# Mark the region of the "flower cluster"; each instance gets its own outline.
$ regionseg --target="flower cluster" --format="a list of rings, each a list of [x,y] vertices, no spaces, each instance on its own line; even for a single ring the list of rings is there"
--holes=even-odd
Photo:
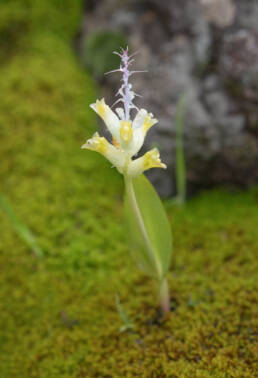
[[[143,145],[145,137],[149,129],[158,122],[153,116],[144,109],[138,109],[133,102],[136,95],[132,90],[132,85],[128,82],[131,75],[141,71],[130,71],[129,67],[132,62],[132,56],[128,56],[128,48],[116,54],[120,56],[121,60],[120,68],[111,72],[121,72],[123,76],[122,81],[122,85],[117,94],[120,98],[115,103],[122,102],[123,108],[120,107],[116,108],[116,113],[112,111],[110,107],[105,102],[104,98],[96,101],[96,103],[90,105],[93,110],[100,116],[105,123],[112,136],[112,144],[108,142],[105,138],[96,133],[81,147],[83,148],[99,152],[104,156],[117,168],[120,173],[134,178],[146,170],[156,167],[166,168],[166,165],[161,162],[159,151],[155,148],[149,151],[139,158],[132,159],[137,154]],[[130,115],[131,109],[137,109],[138,112],[132,121]]]

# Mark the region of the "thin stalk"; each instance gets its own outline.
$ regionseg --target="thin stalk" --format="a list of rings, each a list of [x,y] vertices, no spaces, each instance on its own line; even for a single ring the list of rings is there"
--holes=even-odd
[[[176,118],[176,123],[175,121],[176,129],[176,175],[177,197],[178,203],[182,204],[185,202],[186,192],[186,174],[184,152],[184,126],[185,104],[185,97],[186,96],[182,95],[179,100],[177,105]]]
[[[157,272],[157,276],[159,277],[158,281],[160,282],[159,293],[159,299],[161,308],[163,313],[168,313],[170,308],[169,301],[170,303],[169,297],[169,293],[168,286],[166,278],[162,279],[162,268],[160,262],[155,253],[152,247],[151,242],[147,233],[144,223],[137,201],[134,190],[132,178],[129,177],[125,174],[124,176],[126,189],[130,205],[132,209],[135,216],[135,219],[143,237],[147,251],[151,260],[156,268]]]
[[[169,289],[168,285],[167,278],[164,278],[160,285],[160,293],[159,291],[160,304],[163,314],[169,313],[170,311],[170,300]]]

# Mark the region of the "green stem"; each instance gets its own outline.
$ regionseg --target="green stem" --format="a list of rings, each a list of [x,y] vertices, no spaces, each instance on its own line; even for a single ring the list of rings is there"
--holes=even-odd
[[[177,200],[179,204],[184,204],[186,195],[186,174],[185,169],[184,146],[184,129],[183,131],[184,126],[185,104],[185,97],[186,96],[182,95],[179,100],[177,105],[176,116],[176,123],[175,121],[176,127],[176,176],[177,196]]]
[[[161,281],[159,296],[161,309],[162,309],[163,314],[169,313],[170,311],[170,300],[169,289],[168,285],[167,278],[164,278],[162,282]]]

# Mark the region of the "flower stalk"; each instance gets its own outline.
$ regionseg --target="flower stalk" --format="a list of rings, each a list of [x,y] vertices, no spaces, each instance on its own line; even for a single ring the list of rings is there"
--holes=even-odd
[[[166,276],[161,282],[160,285],[159,297],[160,307],[164,315],[170,312],[170,297],[168,283]]]
[[[130,223],[133,229],[132,237],[139,242],[138,248],[138,263],[148,275],[154,278],[158,284],[160,305],[163,313],[169,312],[169,292],[166,277],[169,268],[172,246],[170,225],[169,224],[161,202],[155,190],[142,173],[151,168],[166,168],[165,164],[161,162],[159,151],[155,148],[146,152],[142,157],[136,157],[144,142],[148,130],[158,122],[147,110],[137,108],[133,101],[136,96],[129,81],[131,75],[143,71],[130,71],[129,66],[133,63],[132,55],[128,56],[128,48],[115,53],[121,58],[120,68],[111,72],[122,72],[122,84],[117,93],[118,99],[114,105],[121,102],[123,107],[116,108],[114,112],[105,102],[104,98],[89,106],[100,116],[105,123],[112,136],[112,143],[108,142],[105,138],[96,133],[83,144],[82,148],[98,152],[108,159],[124,177],[126,192],[126,201],[130,208]],[[133,109],[136,113],[133,120],[131,114]],[[135,185],[139,185],[140,190],[135,190]],[[140,241],[136,238],[136,233],[139,237]]]

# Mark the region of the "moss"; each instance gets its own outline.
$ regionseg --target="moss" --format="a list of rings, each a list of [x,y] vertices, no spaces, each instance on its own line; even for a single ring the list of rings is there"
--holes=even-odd
[[[46,255],[45,259],[37,259],[16,235],[4,214],[0,212],[0,262],[1,268],[0,303],[0,377],[6,377],[197,377],[255,377],[255,306],[258,297],[255,289],[258,213],[257,215],[258,189],[245,193],[227,193],[220,191],[206,193],[191,201],[182,209],[172,208],[169,212],[175,240],[173,265],[169,276],[172,298],[172,312],[170,317],[159,324],[156,320],[154,284],[139,273],[129,255],[125,239],[126,230],[123,222],[121,177],[99,155],[80,150],[80,144],[96,130],[95,116],[88,106],[95,97],[94,83],[79,67],[67,42],[74,29],[74,19],[79,20],[78,14],[61,11],[56,19],[53,15],[57,2],[42,2],[42,6],[31,12],[28,30],[20,49],[14,50],[8,64],[2,64],[0,114],[1,161],[0,170],[1,190],[11,203],[17,214],[33,231]],[[115,293],[119,293],[123,308],[134,321],[134,332],[118,333],[121,322],[115,304]],[[8,15],[17,10],[11,2],[5,2],[1,7],[10,6]],[[49,28],[41,29],[37,22],[44,17]],[[23,1],[20,7],[21,13],[31,3]]]
[[[59,36],[64,38],[68,37],[69,38],[77,31],[83,3],[82,1],[64,0],[6,0],[1,3],[1,10],[0,23],[1,27],[10,25],[14,22],[22,22],[28,24],[29,28],[28,33],[30,36],[37,31],[41,32],[53,33],[55,37]]]

